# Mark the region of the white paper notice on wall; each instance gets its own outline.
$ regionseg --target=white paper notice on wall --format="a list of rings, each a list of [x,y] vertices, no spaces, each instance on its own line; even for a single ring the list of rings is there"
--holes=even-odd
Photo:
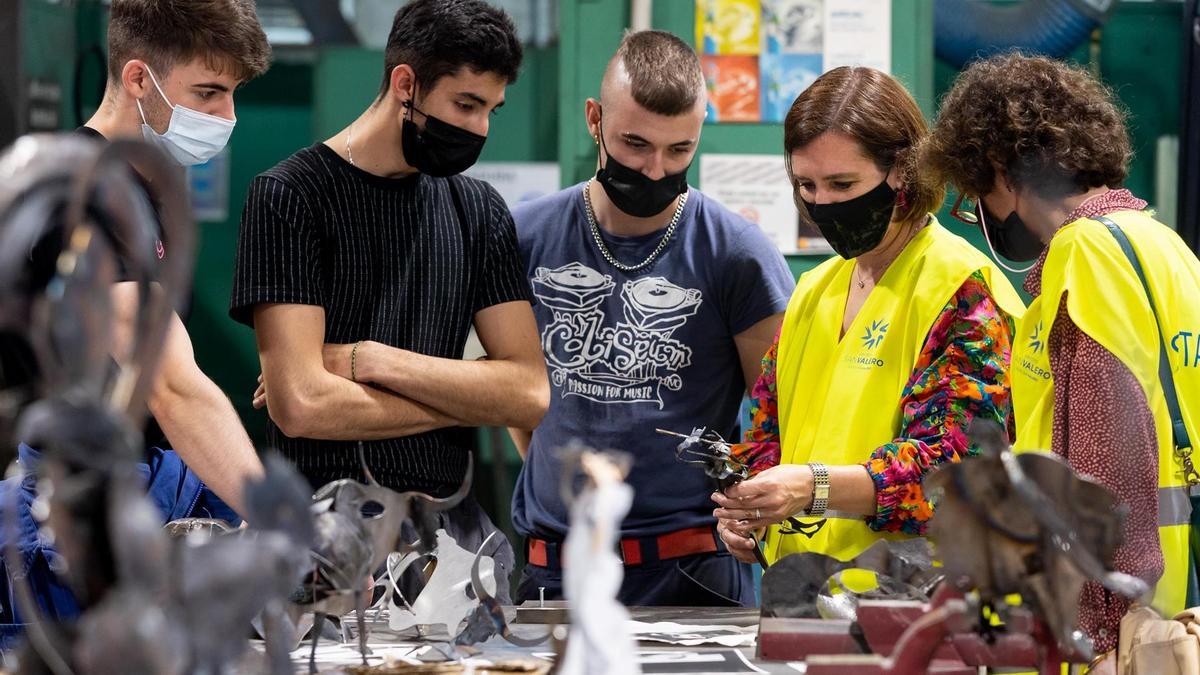
[[[700,158],[700,186],[702,191],[726,207],[760,226],[782,253],[816,252],[811,250],[802,251],[798,245],[798,219],[782,155],[720,154],[702,154]]]
[[[826,0],[824,8],[824,71],[843,65],[867,66],[890,73],[892,43],[891,0]]]
[[[555,162],[479,162],[465,172],[467,176],[488,182],[495,188],[510,208],[522,202],[528,201],[557,192],[560,188],[560,174],[559,165]]]

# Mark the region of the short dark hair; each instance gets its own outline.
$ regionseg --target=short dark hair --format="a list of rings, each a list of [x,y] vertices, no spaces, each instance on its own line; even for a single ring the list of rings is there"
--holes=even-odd
[[[132,59],[144,60],[157,70],[155,76],[162,78],[175,66],[197,57],[203,57],[210,67],[223,72],[229,68],[237,79],[244,82],[259,76],[269,68],[271,52],[266,36],[256,15],[254,0],[112,0],[108,34],[108,65],[110,80],[119,80],[125,64]]]
[[[417,81],[424,90],[432,89],[441,77],[455,73],[465,66],[477,73],[496,73],[510,84],[516,81],[523,55],[523,50],[510,17],[504,11],[479,0],[414,0],[397,11],[388,39],[385,54],[385,66],[380,91],[381,97],[389,89],[392,71],[401,64],[408,64],[413,70]]]
[[[865,156],[886,172],[897,167],[903,183],[904,207],[898,215],[902,222],[917,222],[940,208],[945,196],[944,184],[921,179],[917,157],[918,147],[928,134],[928,128],[917,103],[900,82],[890,75],[872,68],[840,66],[822,75],[795,99],[784,121],[784,153],[790,175],[790,156],[796,150],[807,145],[823,133],[833,130],[847,135],[859,143]],[[800,208],[801,218],[807,218],[807,209]]]
[[[696,52],[685,42],[671,33],[658,30],[645,30],[626,34],[608,67],[609,71],[618,63],[623,66],[630,79],[632,97],[638,105],[651,112],[666,116],[675,116],[689,111],[705,91],[704,75]]]
[[[976,197],[993,191],[997,166],[1003,168],[1012,187],[1029,186],[1045,198],[1057,198],[1103,186],[1120,187],[1126,178],[1132,151],[1125,126],[1125,115],[1109,89],[1083,68],[1047,58],[1010,53],[975,62],[960,75],[943,99],[937,122],[922,153],[922,163],[936,176],[955,185],[963,193]]]

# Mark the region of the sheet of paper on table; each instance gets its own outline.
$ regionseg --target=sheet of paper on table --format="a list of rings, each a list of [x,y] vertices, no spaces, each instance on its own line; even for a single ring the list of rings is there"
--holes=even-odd
[[[665,674],[706,673],[764,673],[767,672],[751,664],[741,652],[735,649],[710,650],[712,651],[664,650],[639,650],[633,654],[643,675]],[[535,652],[531,656],[553,661],[553,653]]]
[[[757,626],[746,627],[727,625],[691,625],[672,622],[663,622],[649,623],[637,621],[629,621],[629,630],[636,640],[659,642],[681,646],[695,646],[712,644],[730,647],[746,647],[755,645],[757,634]]]

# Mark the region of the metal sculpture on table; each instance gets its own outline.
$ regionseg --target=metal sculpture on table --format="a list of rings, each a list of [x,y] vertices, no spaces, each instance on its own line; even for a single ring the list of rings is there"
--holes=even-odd
[[[921,538],[902,541],[879,540],[853,559],[844,562],[820,553],[795,553],[784,557],[762,575],[762,617],[844,619],[855,620],[858,601],[862,599],[884,599],[929,602],[934,587],[944,578],[940,570],[934,567],[932,551],[927,541]],[[840,581],[839,577],[848,570],[861,570],[872,572],[874,587],[856,593]]]
[[[223,673],[245,653],[251,622],[261,615],[272,672],[281,675],[291,671],[288,647],[287,601],[310,567],[310,548],[315,542],[315,526],[307,482],[289,462],[276,454],[266,456],[264,480],[246,485],[245,514],[252,527],[214,536],[198,534],[172,540],[176,543],[170,590],[190,639],[192,657],[189,672]]]
[[[468,624],[454,642],[468,644],[480,642],[495,634],[499,635],[506,641],[518,647],[531,647],[539,645],[551,638],[553,630],[535,638],[524,638],[515,635],[508,624],[502,607],[493,595],[495,591],[495,583],[494,576],[490,579],[480,571],[482,563],[488,560],[483,554],[497,533],[492,533],[483,543],[476,555],[471,568],[471,583],[475,594],[479,601],[479,605],[468,620]]]
[[[43,490],[38,509],[47,537],[52,535],[65,566],[58,570],[83,608],[103,613],[120,604],[123,576],[112,543],[125,537],[145,541],[134,529],[145,504],[138,505],[141,484],[132,466],[140,452],[137,436],[171,311],[190,285],[194,233],[188,218],[181,175],[160,152],[142,144],[118,142],[102,146],[79,137],[30,136],[19,139],[0,159],[0,328],[21,338],[34,352],[40,376],[31,393],[39,399],[19,413],[14,438],[37,445],[42,451],[35,468]],[[70,672],[75,657],[67,628],[39,620],[39,606],[23,574],[12,574],[14,589],[34,652],[53,673]],[[109,294],[119,274],[138,285],[131,334],[117,333]],[[15,501],[4,505],[8,542],[6,561],[9,570],[23,570],[13,527],[18,509]],[[161,270],[155,263],[154,242],[157,236],[170,240],[179,258]],[[169,669],[169,659],[130,652],[129,663]],[[140,179],[161,189],[157,220]]]
[[[183,537],[171,537],[161,524],[161,516],[136,490],[113,494],[111,529],[120,582],[107,593],[99,605],[82,616],[74,650],[79,668],[85,672],[223,673],[229,671],[248,650],[247,632],[253,618],[263,613],[263,624],[271,627],[266,645],[272,674],[283,675],[292,671],[284,637],[287,599],[309,565],[309,550],[314,534],[307,484],[292,465],[275,454],[266,457],[264,479],[246,484],[246,514],[255,527],[213,536],[202,530]]]
[[[449,618],[438,590],[444,578],[464,588],[470,584],[470,553],[455,557],[453,540],[437,527],[439,513],[455,507],[470,493],[474,459],[469,455],[464,481],[450,497],[438,498],[416,491],[400,492],[381,486],[374,478],[366,462],[363,446],[359,443],[359,454],[366,483],[344,478],[317,489],[312,499],[318,506],[317,536],[313,554],[316,568],[295,599],[296,614],[314,613],[309,669],[315,669],[315,651],[326,616],[340,617],[353,611],[356,616],[359,647],[365,664],[369,652],[366,646],[367,630],[365,618],[370,579],[378,570],[385,570],[377,582],[385,585],[383,601],[395,608],[390,621],[392,628],[398,630],[396,623],[411,606],[403,597],[395,580],[397,564],[388,560],[397,557],[404,561],[432,558],[446,562],[441,574],[426,581],[435,585],[425,602],[437,615],[436,619],[454,624],[446,628],[450,636],[478,601],[463,594],[463,599],[470,604],[456,619]],[[405,522],[413,524],[417,540],[411,542],[401,539]],[[433,620],[423,615],[416,622]],[[451,561],[460,559],[464,561],[456,566]],[[343,625],[343,640],[347,633]]]
[[[142,456],[139,431],[171,312],[189,289],[194,235],[187,211],[181,171],[151,146],[126,142],[100,144],[71,135],[22,138],[0,158],[0,328],[18,336],[34,351],[39,371],[32,402],[19,412],[13,437],[37,447],[15,471],[37,477],[37,497],[29,509],[39,542],[54,542],[57,575],[65,581],[82,611],[77,621],[44,617],[24,571],[26,563],[16,545],[17,504],[3,503],[7,569],[32,648],[21,667],[57,673],[218,673],[228,671],[246,650],[249,621],[261,612],[268,631],[273,673],[291,672],[279,635],[284,602],[308,566],[313,530],[308,486],[288,462],[268,456],[264,480],[246,485],[246,512],[255,527],[220,536],[197,534],[172,539],[163,527],[161,513],[144,497],[144,484],[135,464]],[[124,328],[114,321],[111,293],[117,279],[135,282],[137,293],[132,319]],[[154,242],[159,237],[171,244],[171,265],[158,265]],[[147,186],[155,188],[153,209]]]
[[[1143,581],[1112,570],[1112,554],[1121,542],[1124,513],[1110,492],[1094,481],[1076,475],[1062,459],[1048,453],[1013,453],[1003,429],[992,423],[976,421],[969,430],[970,441],[980,449],[979,456],[941,467],[925,479],[925,489],[936,504],[931,529],[946,578],[929,601],[859,599],[854,621],[819,621],[764,618],[758,646],[763,657],[804,661],[810,675],[875,675],[916,672],[975,673],[980,666],[1038,670],[1046,675],[1059,673],[1062,662],[1087,662],[1093,652],[1090,641],[1078,627],[1079,590],[1089,579],[1126,598],[1141,597],[1148,589]],[[775,581],[764,577],[764,604],[770,604]],[[1010,607],[1003,598],[1019,593],[1023,604]],[[833,567],[819,565],[819,577]],[[781,622],[765,634],[769,622]],[[772,574],[787,569],[778,564]]]
[[[436,531],[436,549],[427,555],[415,550],[402,556],[388,572],[393,597],[389,601],[389,628],[398,632],[417,628],[419,636],[451,640],[459,634],[459,626],[479,605],[478,596],[468,592],[472,585],[472,571],[475,562],[481,559],[485,563],[480,584],[486,579],[486,584],[479,587],[487,593],[495,594],[494,560],[463,549],[444,529]],[[428,560],[432,570],[418,595],[411,600],[403,595],[398,579],[411,566]]]
[[[299,596],[292,598],[303,611],[314,613],[311,635],[310,672],[316,672],[315,656],[325,616],[340,617],[353,611],[357,614],[360,653],[365,666],[367,657],[365,621],[363,615],[366,609],[364,598],[372,571],[371,564],[375,554],[371,534],[365,525],[363,510],[365,503],[361,491],[348,487],[317,493],[316,500],[315,540],[311,553],[315,565],[305,579]]]
[[[975,423],[971,429],[971,440],[981,448],[980,457],[944,467],[925,480],[928,490],[941,495],[931,525],[948,578],[959,588],[976,592],[984,604],[995,605],[1006,595],[1019,594],[1054,636],[1065,655],[1088,659],[1092,652],[1091,643],[1078,628],[1078,603],[1080,590],[1086,581],[1095,581],[1113,593],[1134,600],[1149,589],[1143,580],[1112,570],[1113,555],[1120,544],[1126,511],[1110,492],[1096,481],[1076,475],[1062,458],[1045,452],[1013,453],[1003,430],[995,424]]]

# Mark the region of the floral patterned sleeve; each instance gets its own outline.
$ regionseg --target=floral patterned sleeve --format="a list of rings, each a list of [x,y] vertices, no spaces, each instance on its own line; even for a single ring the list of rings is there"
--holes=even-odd
[[[744,443],[732,444],[731,449],[734,456],[745,462],[749,467],[752,476],[766,469],[779,464],[781,455],[776,392],[776,365],[779,337],[778,333],[762,360],[762,372],[751,392],[751,425],[744,435]]]
[[[968,445],[966,431],[974,418],[990,419],[1012,429],[1009,366],[1013,320],[999,308],[979,272],[970,276],[936,319],[902,395],[901,434],[897,439],[876,449],[864,466],[876,484],[877,514],[866,518],[868,526],[877,531],[923,534],[934,510],[920,483],[929,470],[945,462],[958,462],[965,456],[977,454],[978,449]]]

